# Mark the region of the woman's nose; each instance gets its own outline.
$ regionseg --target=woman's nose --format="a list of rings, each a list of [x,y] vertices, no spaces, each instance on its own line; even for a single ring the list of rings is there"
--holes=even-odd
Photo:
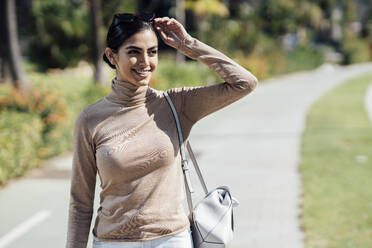
[[[145,53],[141,56],[140,61],[140,65],[147,65],[145,66],[149,65],[149,56]]]

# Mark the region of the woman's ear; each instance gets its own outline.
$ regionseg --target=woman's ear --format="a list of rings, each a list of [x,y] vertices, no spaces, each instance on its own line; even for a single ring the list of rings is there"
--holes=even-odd
[[[106,56],[112,65],[116,65],[117,64],[115,59],[115,55],[112,50],[111,48],[106,48],[105,51]]]

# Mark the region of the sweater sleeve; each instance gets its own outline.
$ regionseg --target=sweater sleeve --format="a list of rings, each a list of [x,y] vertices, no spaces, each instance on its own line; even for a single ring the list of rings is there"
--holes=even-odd
[[[200,41],[189,36],[183,42],[179,49],[183,53],[189,57],[197,60],[201,62],[217,73],[225,82],[223,83],[202,87],[186,87],[174,91],[173,93],[177,92],[182,95],[182,100],[181,113],[193,124],[205,116],[222,108],[230,104],[248,94],[257,86],[258,82],[255,76],[253,75],[247,70],[222,53]]]
[[[72,172],[70,194],[69,215],[68,222],[67,241],[66,248],[85,248],[87,244],[93,212],[94,196],[95,192],[96,176],[97,170],[94,149],[91,140],[91,136],[88,127],[84,111],[75,119],[73,151]]]

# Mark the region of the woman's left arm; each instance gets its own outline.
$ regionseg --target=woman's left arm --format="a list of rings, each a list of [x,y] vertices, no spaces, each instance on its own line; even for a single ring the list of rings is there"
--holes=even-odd
[[[257,78],[247,70],[222,53],[200,41],[190,36],[179,22],[172,18],[165,17],[163,18],[156,18],[155,27],[159,32],[161,37],[167,45],[174,47],[187,56],[193,59],[195,59],[207,65],[229,84],[243,84],[248,90],[252,91],[257,86],[258,82]]]
[[[155,26],[164,42],[168,45],[174,47],[187,56],[197,60],[205,64],[219,75],[226,83],[203,87],[197,87],[183,88],[183,94],[186,102],[184,104],[187,108],[184,112],[191,121],[195,122],[206,115],[219,109],[233,102],[250,93],[257,86],[258,82],[257,78],[247,70],[231,59],[222,53],[202,42],[190,36],[179,22],[174,19],[170,19],[167,17],[155,19]],[[192,111],[187,111],[188,108]]]

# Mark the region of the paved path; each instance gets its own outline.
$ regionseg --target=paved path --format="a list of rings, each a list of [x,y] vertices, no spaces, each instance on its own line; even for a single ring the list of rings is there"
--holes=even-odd
[[[234,195],[239,199],[241,204],[236,210],[236,236],[231,248],[301,248],[304,236],[299,226],[300,203],[301,185],[297,167],[299,156],[300,137],[304,127],[305,115],[311,103],[331,88],[349,78],[372,70],[372,63],[344,68],[324,66],[315,71],[295,74],[271,80],[259,86],[251,95],[232,105],[202,120],[193,128],[191,140],[206,178],[208,186],[213,187],[224,184],[229,185]],[[35,170],[23,179],[14,181],[0,191],[0,248],[48,247],[59,248],[64,247],[67,225],[67,211],[69,192],[69,179],[72,154],[68,153],[48,161],[43,169]],[[96,207],[99,193],[97,189]]]
[[[324,66],[315,71],[296,74],[271,80],[259,86],[251,95],[236,103],[208,117],[199,123],[192,132],[192,140],[196,149],[200,155],[200,163],[207,177],[207,181],[213,187],[223,183],[231,186],[232,191],[241,202],[241,206],[236,209],[236,235],[232,247],[237,248],[302,248],[304,236],[299,225],[301,186],[300,177],[297,169],[299,158],[300,138],[304,128],[306,113],[311,104],[320,96],[338,84],[358,74],[371,71],[372,64],[345,68]]]

